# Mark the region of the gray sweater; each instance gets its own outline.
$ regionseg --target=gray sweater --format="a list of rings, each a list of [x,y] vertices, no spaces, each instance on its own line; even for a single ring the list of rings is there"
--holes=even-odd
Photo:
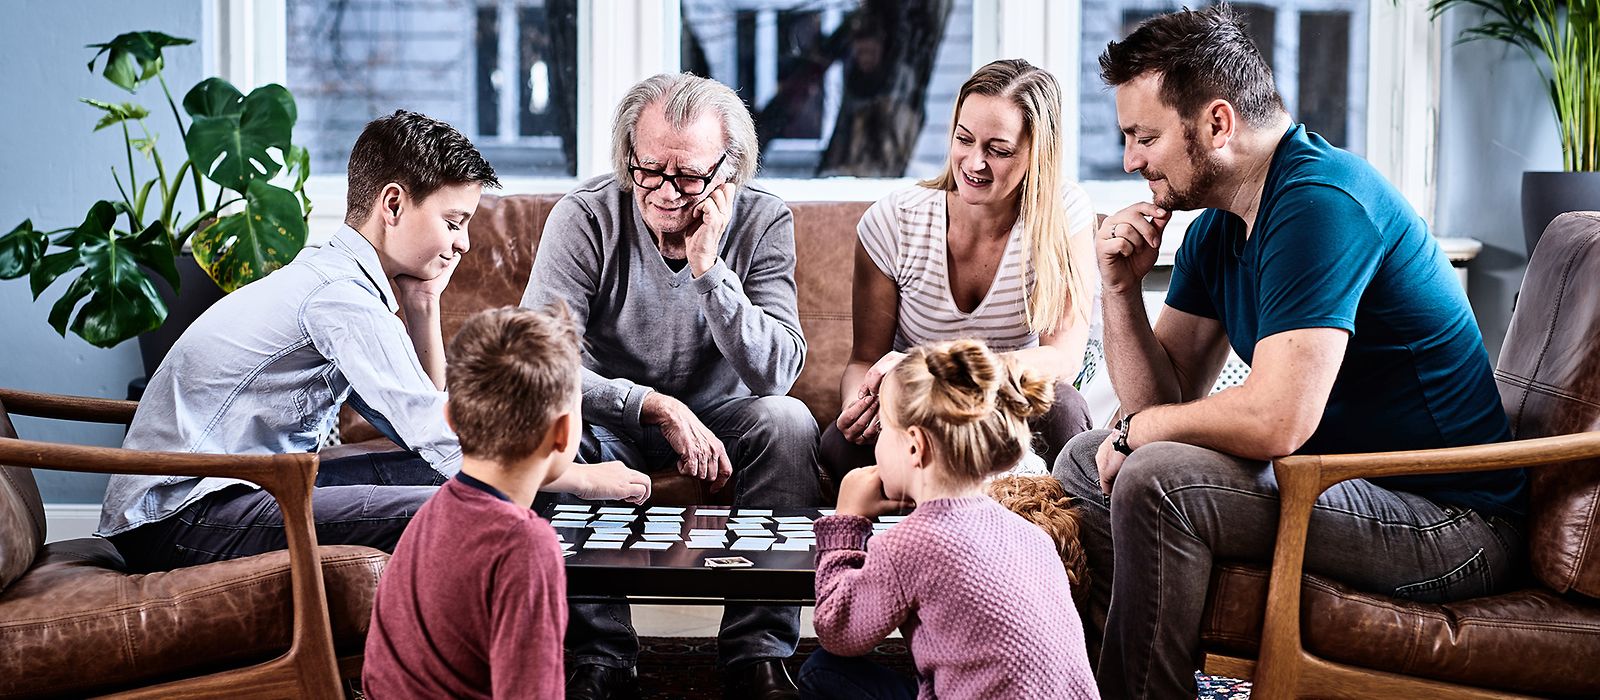
[[[741,187],[719,246],[719,261],[698,279],[688,265],[675,272],[669,268],[635,207],[631,192],[623,192],[610,174],[584,182],[554,205],[545,226],[521,306],[539,309],[560,300],[568,305],[585,341],[582,389],[584,419],[637,439],[641,435],[640,412],[644,397],[653,390],[675,398],[699,413],[741,396],[786,394],[801,371],[807,347],[798,320],[794,270],[794,224],[791,212],[779,197],[752,186]]]

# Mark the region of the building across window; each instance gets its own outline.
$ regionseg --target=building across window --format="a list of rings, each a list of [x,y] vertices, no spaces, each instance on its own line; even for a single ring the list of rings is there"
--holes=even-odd
[[[927,177],[944,167],[952,109],[957,92],[972,70],[972,0],[682,0],[681,68],[718,80],[736,89],[753,113],[762,147],[762,176],[804,178],[818,176]]]
[[[1365,0],[1262,0],[1232,4],[1245,17],[1248,32],[1273,70],[1277,85],[1293,118],[1335,145],[1360,155],[1366,151],[1368,4]],[[1109,42],[1127,36],[1147,17],[1181,9],[1183,3],[1140,0],[1083,0],[1079,88],[1079,178],[1086,181],[1137,178],[1123,171],[1123,145],[1112,94],[1099,77],[1098,57]]]
[[[343,173],[351,146],[367,121],[402,107],[445,120],[470,137],[502,176],[573,176],[576,172],[577,0],[436,0],[400,3],[383,0],[287,0],[288,76],[300,109],[297,137],[310,145],[314,173]]]

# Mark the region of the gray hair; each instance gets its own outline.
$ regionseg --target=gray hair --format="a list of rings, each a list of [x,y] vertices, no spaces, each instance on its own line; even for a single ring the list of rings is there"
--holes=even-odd
[[[742,185],[754,178],[758,166],[759,146],[753,121],[745,105],[729,87],[716,81],[686,73],[662,73],[633,85],[618,106],[613,121],[613,160],[615,174],[623,190],[631,190],[633,183],[628,171],[628,157],[635,144],[636,127],[645,108],[656,103],[662,104],[668,124],[675,129],[681,129],[708,109],[715,111],[723,127],[726,157],[720,170],[733,185]]]

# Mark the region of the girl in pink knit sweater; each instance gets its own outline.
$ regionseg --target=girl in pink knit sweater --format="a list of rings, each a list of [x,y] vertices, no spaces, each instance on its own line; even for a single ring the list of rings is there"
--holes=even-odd
[[[816,630],[823,649],[812,654],[801,671],[800,685],[806,697],[893,698],[1098,698],[1069,584],[1054,544],[1043,531],[983,494],[982,479],[1011,467],[1021,459],[1031,438],[1026,420],[1048,411],[1053,386],[1047,378],[1013,364],[976,341],[962,340],[914,348],[883,382],[879,398],[882,430],[875,453],[879,465],[850,472],[841,482],[837,514],[817,520]],[[915,680],[860,658],[898,627],[909,642],[916,669]],[[901,509],[910,501],[916,509],[903,521],[872,538],[871,518]]]

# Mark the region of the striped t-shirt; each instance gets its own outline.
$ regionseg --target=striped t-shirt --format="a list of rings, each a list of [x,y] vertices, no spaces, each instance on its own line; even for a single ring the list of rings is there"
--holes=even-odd
[[[898,319],[892,349],[903,352],[918,344],[960,338],[980,339],[993,349],[1002,352],[1038,346],[1039,338],[1027,326],[1026,307],[1036,272],[1022,269],[1028,243],[1020,218],[1011,231],[1001,264],[986,296],[970,313],[959,310],[951,295],[947,265],[947,199],[944,191],[916,186],[894,192],[874,204],[858,222],[858,238],[878,269],[896,283],[899,298]],[[1074,183],[1064,188],[1063,200],[1072,236],[1092,232],[1095,214],[1087,194]]]

